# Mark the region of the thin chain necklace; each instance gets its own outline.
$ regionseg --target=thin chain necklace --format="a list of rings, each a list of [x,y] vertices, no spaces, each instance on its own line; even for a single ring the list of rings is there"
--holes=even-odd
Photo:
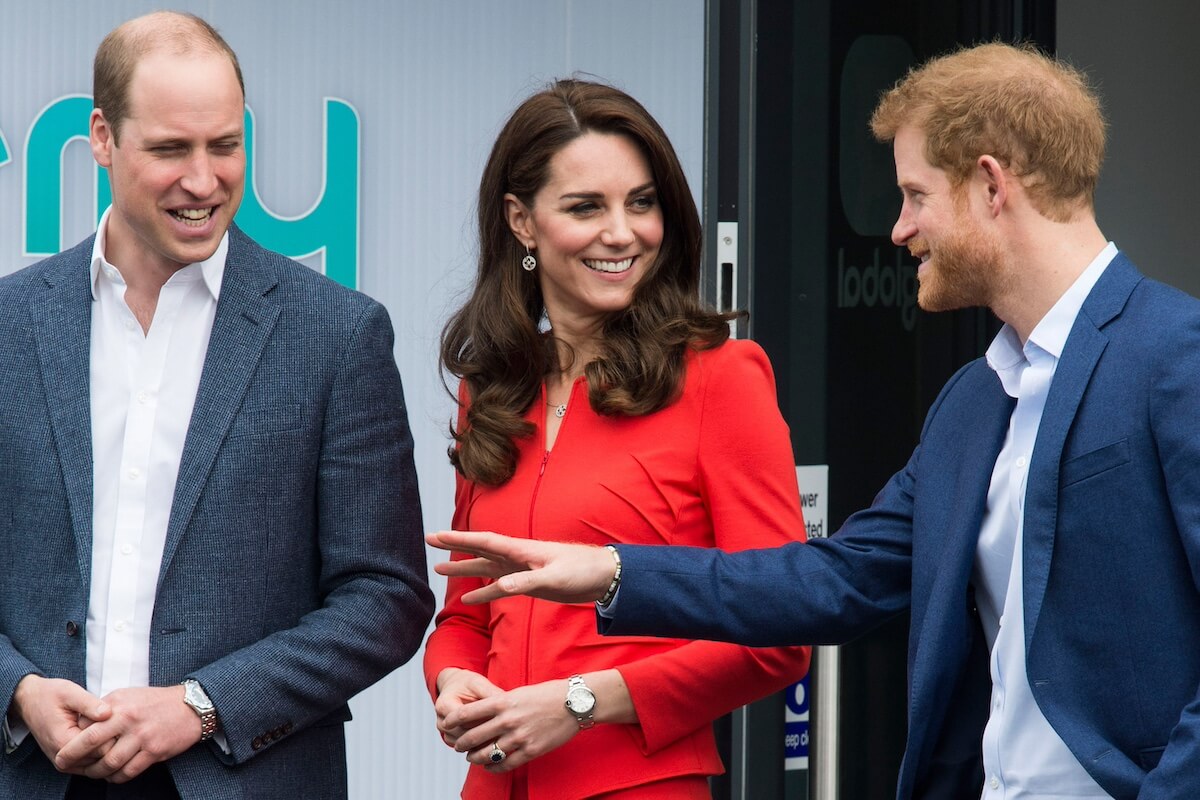
[[[560,419],[564,417],[567,410],[568,403],[564,402],[559,404],[554,403],[548,400],[547,402],[547,406],[553,409],[555,416]],[[571,380],[568,385],[568,386],[572,388],[576,379]],[[547,384],[547,394],[549,389]],[[572,389],[568,388],[568,392]]]

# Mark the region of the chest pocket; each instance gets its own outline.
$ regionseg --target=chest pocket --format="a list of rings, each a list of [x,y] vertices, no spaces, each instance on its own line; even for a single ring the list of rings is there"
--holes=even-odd
[[[1061,485],[1065,487],[1082,481],[1121,466],[1129,462],[1130,458],[1128,440],[1124,439],[1075,457],[1063,463],[1061,470]]]
[[[301,404],[281,404],[270,406],[259,406],[241,409],[235,418],[229,435],[233,437],[251,435],[275,434],[299,428],[301,424]]]

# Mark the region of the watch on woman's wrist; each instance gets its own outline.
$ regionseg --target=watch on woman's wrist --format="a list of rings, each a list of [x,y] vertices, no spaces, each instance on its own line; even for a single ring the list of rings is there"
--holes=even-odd
[[[587,730],[594,726],[594,710],[596,699],[594,694],[584,681],[582,675],[573,675],[568,680],[565,708],[576,718],[581,730]]]

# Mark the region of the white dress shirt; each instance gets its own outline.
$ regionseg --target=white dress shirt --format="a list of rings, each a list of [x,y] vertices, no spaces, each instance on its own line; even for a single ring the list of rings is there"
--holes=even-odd
[[[178,471],[220,293],[228,244],[227,233],[210,259],[179,269],[161,288],[151,325],[145,334],[125,301],[126,284],[118,267],[109,263],[104,255],[109,210],[101,221],[93,249],[90,384],[93,466],[93,531],[90,594],[87,619],[87,690],[101,697],[118,688],[149,686],[150,623]]]
[[[1006,393],[1017,399],[1004,444],[993,469],[975,560],[976,599],[991,656],[992,706],[982,742],[985,779],[981,800],[1020,800],[1060,798],[1109,798],[1084,769],[1046,719],[1034,698],[1027,678],[1023,602],[1023,515],[1029,465],[1048,392],[1069,334],[1084,301],[1118,250],[1110,241],[1033,330],[1023,346],[1012,327],[1005,325],[987,351],[987,361],[999,377]]]

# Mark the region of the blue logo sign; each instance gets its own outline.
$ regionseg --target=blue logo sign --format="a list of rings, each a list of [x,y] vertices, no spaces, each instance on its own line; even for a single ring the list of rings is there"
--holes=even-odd
[[[254,178],[255,132],[253,111],[245,109],[247,168],[247,190],[235,220],[244,231],[263,246],[297,259],[320,254],[326,276],[353,289],[358,287],[359,252],[360,124],[356,110],[343,100],[326,97],[324,111],[323,179],[321,192],[307,212],[290,218],[272,213],[261,200]],[[25,256],[49,256],[72,243],[63,241],[63,151],[73,140],[88,140],[88,122],[93,106],[91,96],[70,94],[47,105],[32,123],[25,145],[23,223]],[[97,222],[111,202],[111,188],[105,171],[96,166],[95,217]],[[0,133],[0,167],[11,161],[8,145]]]
[[[802,680],[785,689],[785,729],[784,733],[785,755],[785,770],[807,769],[808,765],[810,730],[809,678],[807,674]]]

